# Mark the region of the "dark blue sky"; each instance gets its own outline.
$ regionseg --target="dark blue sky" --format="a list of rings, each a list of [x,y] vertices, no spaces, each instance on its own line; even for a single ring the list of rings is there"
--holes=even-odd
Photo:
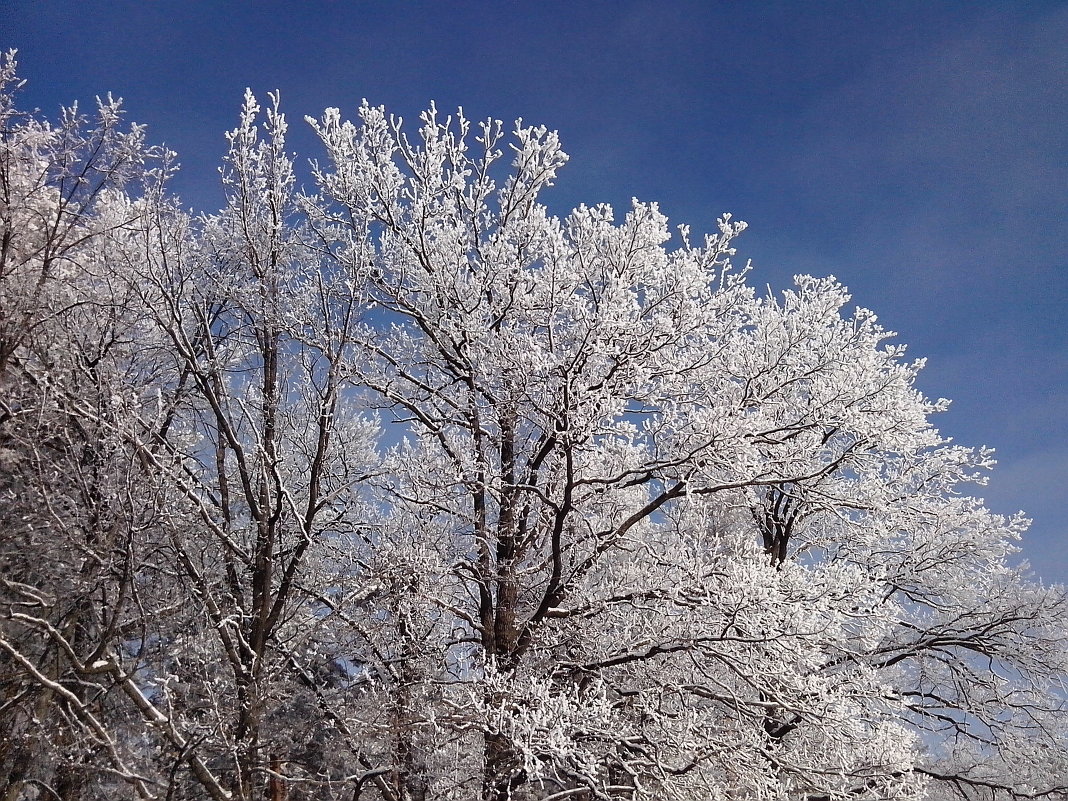
[[[1047,581],[1068,581],[1068,45],[1068,2],[789,2],[509,2],[178,1],[0,0],[0,48],[19,48],[25,103],[53,115],[60,105],[110,91],[125,98],[131,119],[149,124],[151,140],[177,149],[184,169],[176,186],[189,203],[203,210],[219,204],[216,167],[246,85],[260,96],[279,88],[292,128],[291,145],[302,157],[320,155],[301,118],[335,105],[351,116],[363,97],[411,119],[433,99],[443,111],[462,105],[469,117],[522,118],[558,129],[572,159],[547,201],[560,214],[579,202],[627,205],[631,196],[658,202],[672,220],[703,232],[725,210],[751,223],[739,249],[755,263],[754,282],[784,288],[794,273],[835,274],[928,364],[921,383],[926,394],[955,399],[938,426],[961,444],[994,446],[1001,462],[984,494],[997,512],[1024,509],[1036,520],[1024,554]]]

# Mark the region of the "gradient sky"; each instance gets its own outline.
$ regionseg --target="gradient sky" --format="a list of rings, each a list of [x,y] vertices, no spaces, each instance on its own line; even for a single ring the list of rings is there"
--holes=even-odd
[[[1044,581],[1068,582],[1068,44],[1068,3],[1062,2],[660,2],[449,2],[290,0],[76,2],[72,0],[0,0],[0,48],[19,48],[25,105],[54,115],[59,105],[109,92],[125,98],[130,119],[149,124],[149,139],[177,150],[184,168],[175,186],[188,204],[204,211],[219,206],[217,167],[246,85],[262,96],[278,88],[291,123],[290,145],[302,158],[322,155],[301,118],[335,105],[350,117],[363,97],[411,120],[433,99],[444,112],[462,104],[469,118],[523,119],[558,129],[571,160],[546,200],[558,214],[581,202],[628,206],[630,197],[659,202],[672,221],[708,231],[724,210],[751,224],[739,244],[741,257],[754,260],[753,282],[784,289],[794,273],[835,274],[853,290],[856,303],[874,309],[915,355],[929,358],[920,386],[929,396],[955,399],[936,423],[961,444],[994,446],[1000,463],[983,493],[997,512],[1027,511],[1035,522],[1023,553]]]

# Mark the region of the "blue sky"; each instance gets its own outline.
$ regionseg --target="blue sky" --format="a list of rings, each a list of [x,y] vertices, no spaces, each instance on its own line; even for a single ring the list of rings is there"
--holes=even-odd
[[[984,493],[996,511],[1025,510],[1036,520],[1024,554],[1046,581],[1068,582],[1068,18],[1068,2],[1025,2],[577,2],[361,2],[290,0],[75,2],[71,0],[0,0],[0,48],[19,48],[25,104],[54,115],[59,105],[110,91],[125,98],[130,118],[149,125],[150,139],[178,150],[183,169],[176,186],[190,205],[209,210],[220,202],[216,169],[246,85],[261,96],[278,88],[291,123],[291,145],[302,157],[321,155],[301,119],[333,105],[352,116],[362,97],[411,119],[433,99],[443,111],[462,105],[470,118],[523,119],[558,129],[572,160],[547,200],[558,214],[581,202],[626,206],[632,196],[659,203],[672,220],[706,231],[724,210],[751,223],[739,250],[754,262],[753,281],[780,289],[798,272],[836,275],[928,364],[920,385],[928,395],[955,399],[937,425],[961,444],[995,446],[1001,462]]]

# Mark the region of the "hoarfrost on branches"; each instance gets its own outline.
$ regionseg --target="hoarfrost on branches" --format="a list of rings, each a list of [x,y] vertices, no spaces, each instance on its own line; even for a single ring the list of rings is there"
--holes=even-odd
[[[698,243],[684,226],[677,240],[656,205],[634,201],[621,220],[604,204],[553,217],[539,201],[567,160],[555,131],[442,115],[432,106],[411,135],[382,109],[364,103],[354,124],[333,108],[311,123],[326,150],[308,191],[300,191],[277,95],[265,107],[247,92],[222,173],[227,202],[220,212],[193,218],[166,189],[173,156],[150,147],[109,98],[90,120],[71,108],[55,125],[16,110],[14,56],[1,69],[0,492],[3,496],[0,595],[0,774],[6,799],[519,799],[761,799],[1052,798],[1065,796],[1065,595],[1037,585],[1009,563],[1027,520],[996,516],[968,494],[992,464],[991,453],[952,445],[929,422],[944,406],[914,388],[921,367],[835,279],[799,276],[785,293],[759,295],[731,260],[743,225],[727,215]]]

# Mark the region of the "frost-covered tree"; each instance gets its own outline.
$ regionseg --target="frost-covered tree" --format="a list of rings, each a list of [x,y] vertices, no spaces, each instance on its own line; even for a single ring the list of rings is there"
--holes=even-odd
[[[298,192],[276,98],[265,114],[248,94],[223,172],[228,203],[218,214],[192,218],[166,193],[167,158],[144,149],[140,132],[104,139],[91,158],[134,163],[64,218],[64,164],[81,163],[78,149],[28,145],[47,125],[9,112],[3,136],[5,186],[39,186],[5,196],[0,300],[23,316],[4,318],[0,442],[6,510],[1,631],[4,798],[481,799],[856,799],[1065,797],[1065,595],[1037,585],[1009,563],[1026,521],[995,516],[967,494],[991,464],[990,453],[951,445],[929,422],[946,405],[916,391],[917,363],[833,280],[800,276],[786,293],[759,295],[730,261],[743,226],[726,215],[703,241],[672,233],[656,206],[636,202],[619,223],[605,205],[552,217],[538,199],[567,159],[552,131],[427,113],[413,138],[382,110],[365,104],[355,125],[332,109],[311,122],[327,150],[308,193]],[[34,243],[28,218],[63,221],[64,270],[52,272]]]
[[[127,421],[113,394],[125,371],[143,369],[131,357],[129,339],[137,311],[128,308],[122,287],[101,269],[100,243],[137,215],[130,205],[122,211],[113,201],[135,183],[141,193],[156,179],[148,167],[163,154],[145,146],[141,127],[123,127],[117,101],[101,100],[91,120],[72,106],[55,125],[17,111],[13,95],[18,86],[13,56],[9,53],[0,64],[0,595],[3,611],[0,644],[0,783],[2,797],[83,797],[100,775],[89,766],[135,781],[126,755],[111,733],[117,715],[86,668],[115,643],[119,619],[115,612],[134,585],[132,553],[139,548],[153,502],[141,491],[139,471],[118,446]],[[70,658],[86,671],[79,677],[67,666]]]

